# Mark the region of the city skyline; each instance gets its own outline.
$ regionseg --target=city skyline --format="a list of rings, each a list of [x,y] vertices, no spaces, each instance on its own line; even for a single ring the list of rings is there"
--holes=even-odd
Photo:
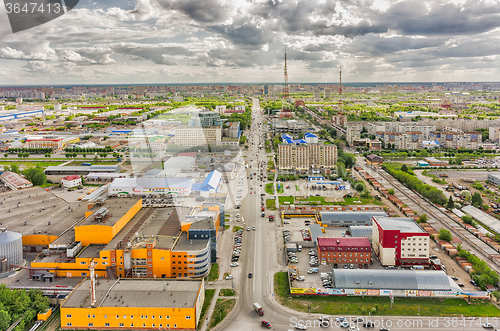
[[[289,83],[337,83],[338,67],[342,65],[344,83],[409,83],[466,81],[483,82],[498,81],[500,64],[498,34],[500,23],[500,4],[498,0],[473,1],[457,0],[440,2],[432,1],[343,1],[331,3],[321,0],[283,2],[277,1],[228,1],[222,0],[188,1],[164,0],[96,1],[84,0],[64,16],[43,25],[14,34],[9,26],[5,8],[0,5],[0,32],[0,86],[170,84],[280,84],[283,80],[284,51],[287,50]]]

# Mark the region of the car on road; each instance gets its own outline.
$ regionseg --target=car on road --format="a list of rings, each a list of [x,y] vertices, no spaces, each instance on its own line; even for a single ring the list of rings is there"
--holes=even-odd
[[[239,263],[234,262],[233,264],[232,262],[230,266],[232,267],[236,267],[239,266]]]
[[[270,323],[264,320],[261,322],[262,325],[268,328],[271,328],[272,327]]]
[[[346,327],[346,328],[350,326],[349,322],[345,320],[340,323],[340,327]]]
[[[229,275],[225,277],[226,280],[230,280],[234,279],[233,275]]]
[[[362,317],[358,317],[354,319],[353,320],[354,323],[361,322],[359,323],[364,322],[364,318]]]
[[[247,231],[250,231],[250,227],[247,227]]]
[[[493,324],[491,323],[486,323],[482,325],[484,329],[485,328],[493,328]]]
[[[390,329],[388,328],[382,327],[381,326],[380,331],[390,331]]]
[[[451,276],[452,280],[457,281],[458,281],[458,278],[454,276]]]
[[[478,286],[476,282],[474,280],[470,280],[470,283],[474,286]]]
[[[298,330],[307,330],[307,327],[306,326],[301,324],[297,324],[297,326],[295,328]]]
[[[338,317],[334,320],[336,320],[336,322],[341,322],[347,319],[344,317]]]
[[[346,269],[348,268],[348,265],[346,264],[345,263],[343,268]]]
[[[349,331],[360,331],[360,329],[354,326],[351,326],[349,329]]]
[[[298,281],[305,281],[305,277],[303,276],[299,276],[295,279]]]
[[[248,275],[248,278],[252,278],[253,276],[252,272],[251,271]]]
[[[367,322],[363,323],[363,327],[368,328],[372,328],[374,327],[374,323],[371,321],[365,321]]]
[[[254,225],[252,229],[254,232],[256,229],[256,227]]]

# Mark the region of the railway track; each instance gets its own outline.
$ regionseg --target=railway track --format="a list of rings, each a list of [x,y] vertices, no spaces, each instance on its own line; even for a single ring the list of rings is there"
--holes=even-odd
[[[474,242],[480,240],[464,229],[454,220],[433,205],[428,202],[417,194],[413,193],[410,189],[406,187],[396,179],[384,170],[381,169],[376,173],[385,180],[405,196],[415,203],[437,222],[438,222],[440,226],[446,229],[463,242],[463,246],[471,251],[477,256],[481,258],[485,261],[491,261],[490,267],[500,274],[500,263],[493,257],[499,253],[497,253],[489,246],[487,247],[493,251],[491,254]],[[409,190],[413,194],[408,193]]]

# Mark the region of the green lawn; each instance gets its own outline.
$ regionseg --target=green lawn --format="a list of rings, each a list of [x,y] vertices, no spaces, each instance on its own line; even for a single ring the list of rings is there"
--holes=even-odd
[[[201,327],[201,325],[205,319],[205,315],[208,308],[215,294],[216,289],[208,289],[206,290],[205,291],[205,299],[203,304],[199,322],[198,327],[199,330]]]
[[[220,296],[234,296],[236,292],[234,290],[230,289],[221,289],[219,295]]]
[[[231,231],[236,232],[240,230],[243,230],[243,228],[238,226],[233,226],[233,230]]]
[[[224,226],[225,230],[228,230],[230,227],[230,225],[226,225]]]
[[[266,207],[267,209],[276,210],[275,204],[275,200],[273,199],[267,199],[266,202]]]
[[[495,317],[500,315],[500,309],[488,301],[484,300],[473,301],[470,305],[465,299],[458,299],[420,298],[394,298],[393,309],[390,308],[390,299],[385,297],[374,297],[366,296],[362,297],[352,296],[345,297],[333,296],[290,296],[286,271],[274,274],[274,283],[276,296],[279,303],[295,310],[307,313],[309,305],[311,308],[310,313],[334,315],[365,315],[374,309],[377,310],[371,315],[390,316],[458,316]]]
[[[283,202],[289,202],[289,204],[294,204],[294,197],[292,196],[282,196],[278,197],[279,199],[279,204],[282,205],[285,203]]]
[[[208,280],[211,281],[217,281],[219,277],[219,268],[218,263],[215,263],[211,265],[211,269],[210,272],[208,276]]]
[[[272,174],[268,174],[267,179],[271,181],[274,181],[275,175],[273,172]]]
[[[218,325],[229,313],[235,305],[236,301],[235,299],[217,299],[217,301],[213,311],[211,319],[209,323],[209,329],[211,329]]]
[[[284,192],[284,187],[283,183],[277,183],[276,186],[277,190],[277,194],[283,194]],[[280,185],[280,188],[278,188],[278,185]]]
[[[296,191],[300,191],[300,187],[297,185],[295,185]]]
[[[269,160],[268,163],[268,169],[272,169],[271,170],[275,169],[275,165],[273,160]]]
[[[268,183],[267,185],[266,183],[265,190],[267,194],[272,194],[270,195],[274,194],[274,183]]]

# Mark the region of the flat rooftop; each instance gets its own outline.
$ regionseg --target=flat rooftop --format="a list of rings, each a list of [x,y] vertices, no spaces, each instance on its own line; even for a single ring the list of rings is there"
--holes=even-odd
[[[425,233],[425,231],[421,228],[418,225],[414,220],[410,218],[398,217],[374,217],[379,224],[384,230],[399,230],[400,232],[421,233]]]
[[[106,246],[104,245],[90,245],[86,247],[78,254],[79,259],[80,258],[99,258],[100,256],[99,252]]]
[[[18,232],[24,235],[31,235],[40,233],[44,235],[49,234],[54,236],[58,236],[77,222],[82,219],[87,208],[87,204],[82,202],[69,203],[58,197],[49,191],[46,191],[39,187],[34,187],[17,191],[12,191],[0,193],[0,223],[10,231]]]
[[[209,239],[188,239],[187,237],[187,233],[183,232],[177,242],[173,248],[172,251],[181,252],[202,250],[203,249],[208,245]]]
[[[110,280],[100,279],[96,284],[96,307],[130,307],[151,308],[155,307],[178,308],[190,308],[195,307],[198,292],[203,282],[192,280],[187,281],[169,280],[165,279],[151,280],[147,279],[135,280],[130,279]],[[90,296],[90,280],[86,279],[69,295],[67,300],[62,305],[63,308],[90,308],[91,301]]]
[[[118,198],[116,199],[107,199],[105,204],[101,206],[96,206],[89,210],[93,212],[93,214],[86,218],[79,226],[92,225],[98,224],[108,226],[112,226],[120,220],[141,198]],[[95,212],[96,212],[102,208],[106,208],[112,216],[104,222],[100,223],[94,221]]]
[[[175,239],[181,234],[181,225],[179,219],[190,213],[193,208],[187,207],[172,207],[170,208],[142,208],[136,215],[113,239],[104,249],[107,250],[113,250],[117,247],[124,248],[130,242],[133,246],[144,243],[144,240],[140,241],[136,239],[136,233],[139,237],[144,236],[150,238],[156,238],[156,244],[155,248],[168,250],[172,249]]]

